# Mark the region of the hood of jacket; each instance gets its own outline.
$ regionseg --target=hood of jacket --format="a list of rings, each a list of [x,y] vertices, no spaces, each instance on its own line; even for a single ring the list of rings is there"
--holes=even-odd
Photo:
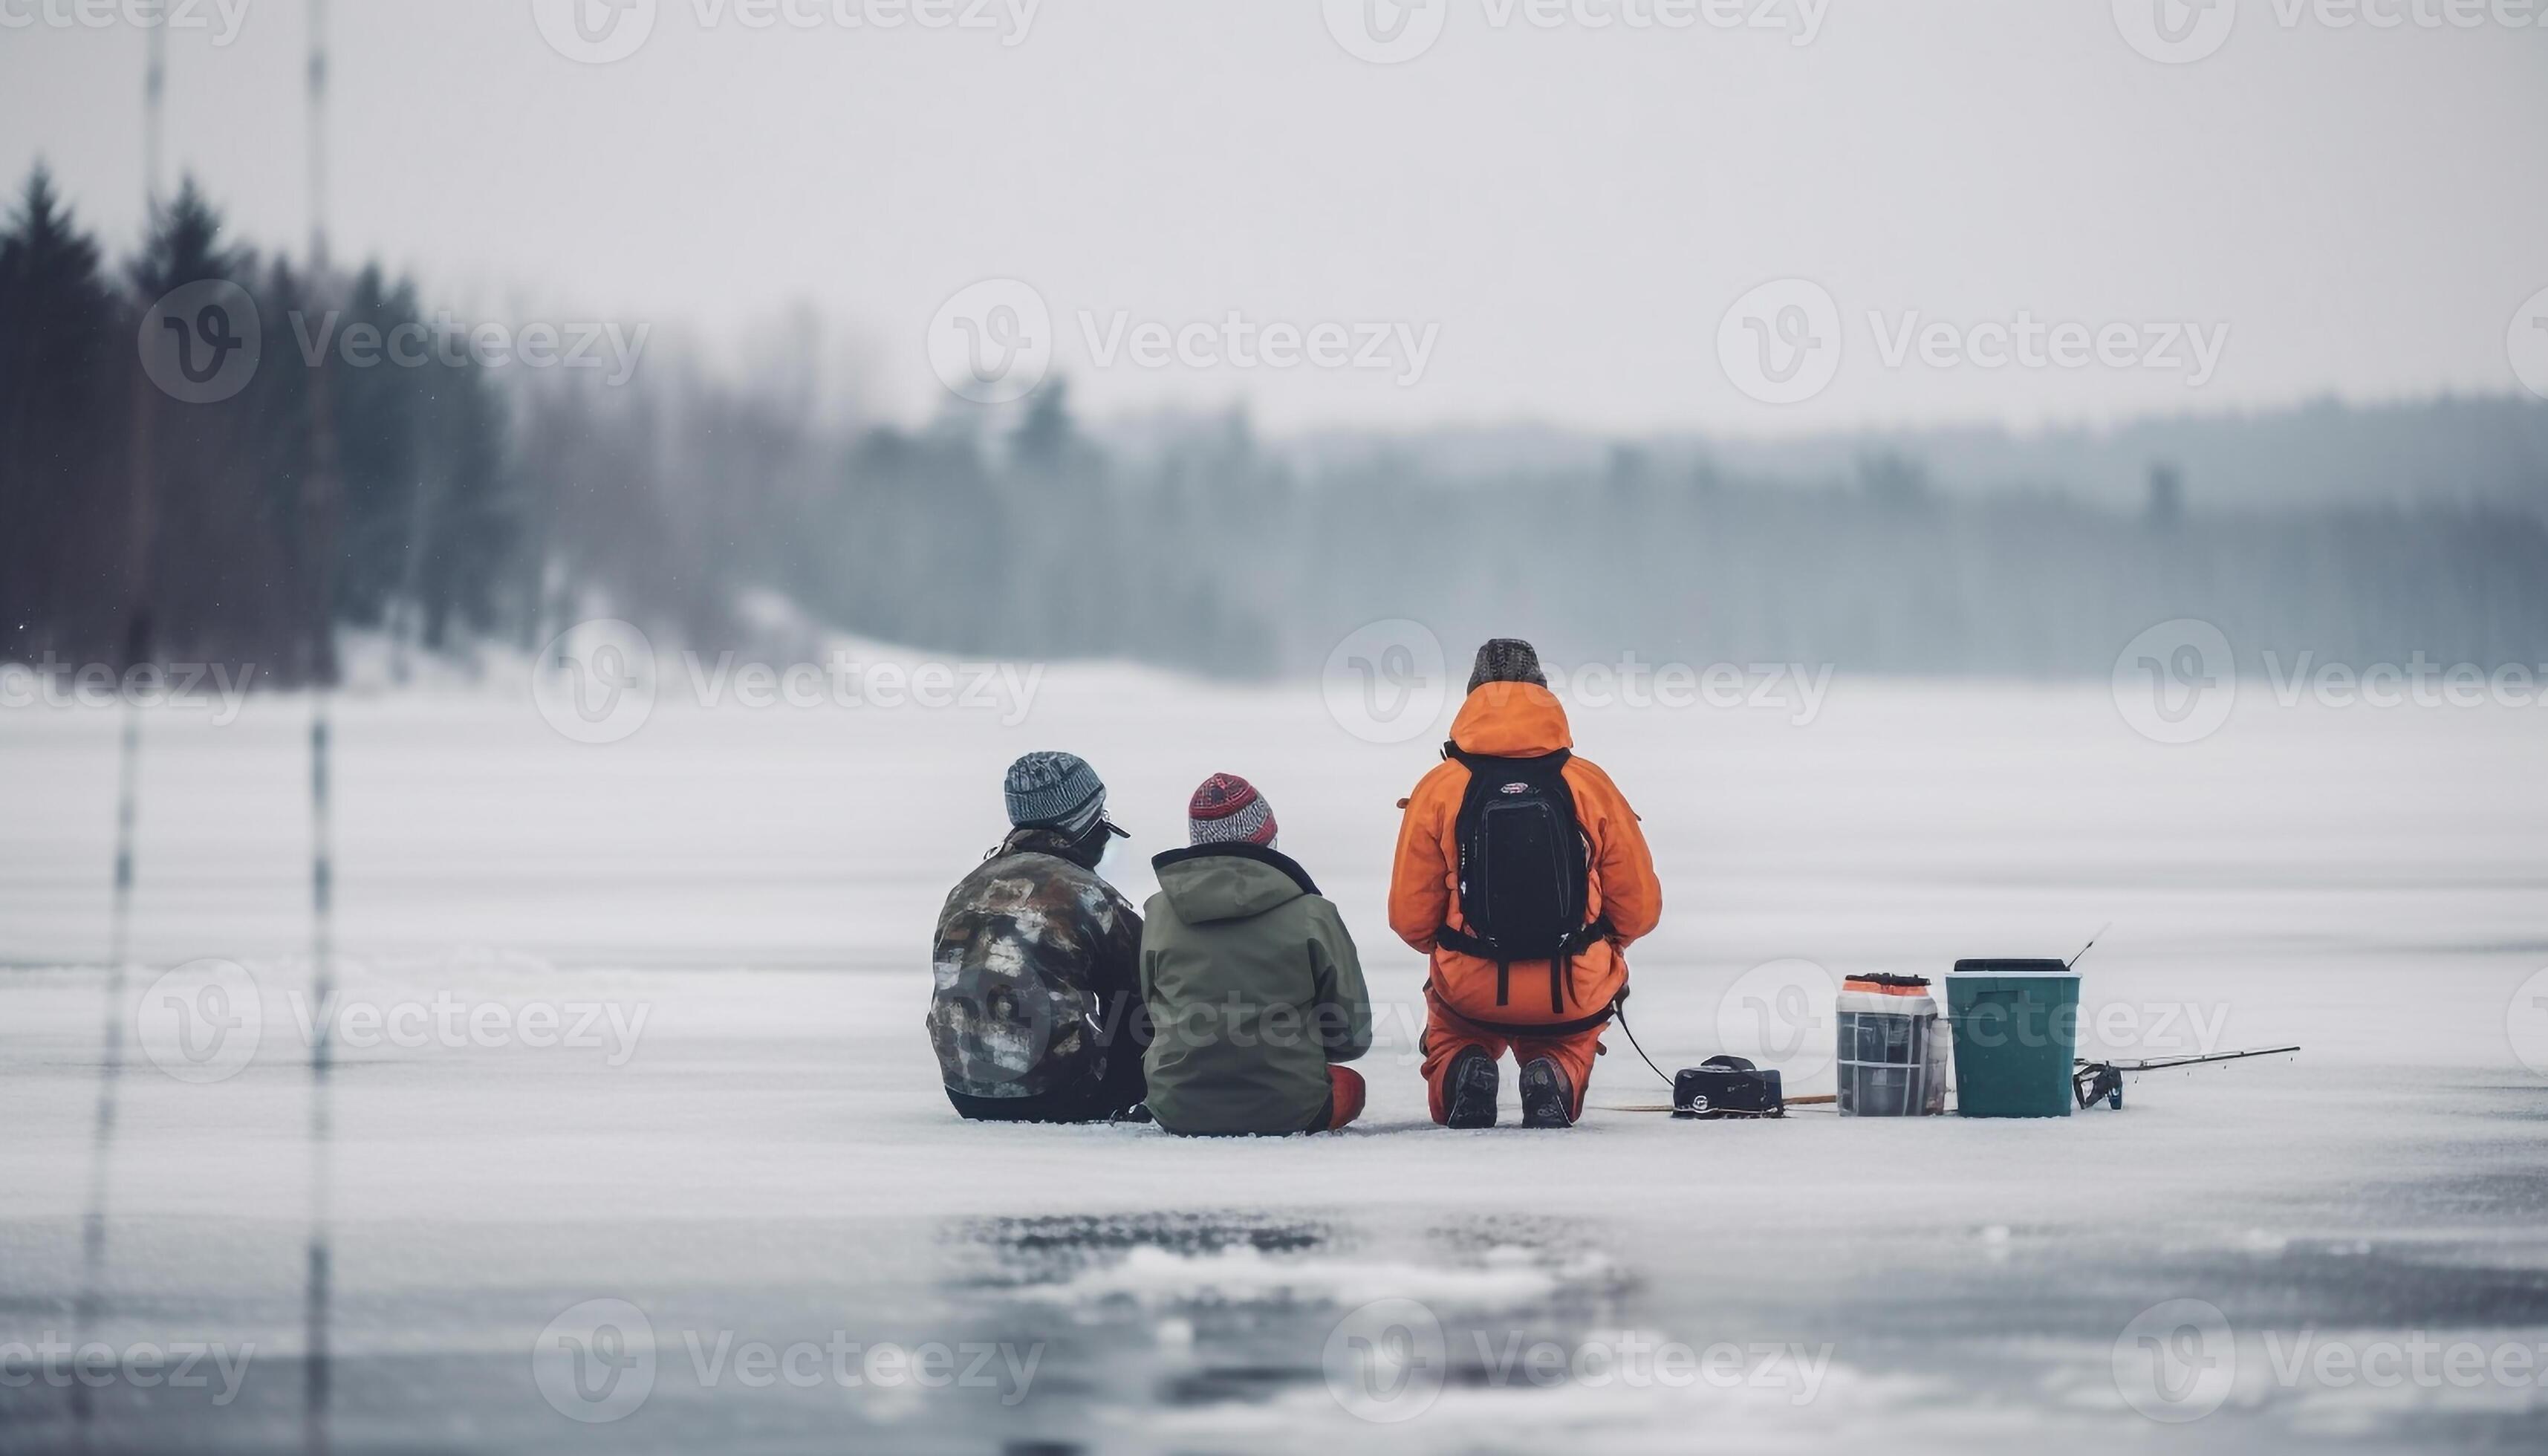
[[[1502,758],[1534,758],[1573,748],[1571,732],[1563,706],[1549,689],[1529,682],[1487,682],[1468,694],[1455,718],[1451,730],[1452,741],[1461,752]]]
[[[1247,919],[1319,890],[1305,870],[1288,857],[1264,847],[1241,843],[1199,846],[1160,854],[1152,860],[1159,887],[1181,920],[1190,925]]]

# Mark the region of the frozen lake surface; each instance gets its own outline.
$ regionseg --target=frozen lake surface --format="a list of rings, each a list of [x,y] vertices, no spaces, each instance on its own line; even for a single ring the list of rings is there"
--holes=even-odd
[[[2217,737],[2173,749],[2136,737],[2098,687],[1946,686],[1840,680],[1809,727],[1777,708],[1579,713],[1576,734],[1643,811],[1668,895],[1664,928],[1635,952],[1634,1026],[1667,1069],[1730,1048],[1784,1067],[1792,1095],[1830,1088],[1829,986],[1855,970],[1942,973],[1958,956],[2065,956],[2108,920],[2116,927],[2084,964],[2089,1040],[2121,1056],[2302,1043],[2305,1054],[2139,1079],[2126,1105],[2054,1122],[1678,1122],[1646,1112],[1666,1091],[1614,1035],[1584,1126],[1566,1134],[1435,1130],[1414,1069],[1420,967],[1381,916],[1396,810],[1441,735],[1374,746],[1339,729],[1315,685],[1240,691],[1093,667],[1045,679],[1030,712],[661,706],[628,742],[573,744],[500,687],[338,700],[336,1066],[314,1124],[305,702],[262,699],[230,725],[172,710],[148,719],[126,1045],[112,1139],[99,1140],[117,715],[41,707],[0,712],[11,803],[0,834],[0,1449],[133,1449],[1122,1451],[2512,1449],[2548,1442],[2548,717],[2533,709],[2280,708],[2258,689]],[[1382,1024],[1364,1123],[1320,1139],[1182,1142],[1150,1129],[965,1126],[947,1109],[922,1031],[928,937],[944,890],[999,837],[1001,767],[1040,746],[1078,750],[1106,774],[1135,853],[1115,873],[1138,902],[1194,782],[1220,769],[1252,777],[1362,945]],[[107,1346],[87,1385],[35,1353],[46,1342]],[[180,1389],[136,1348],[208,1352]],[[232,1021],[220,1051],[169,1021],[192,1012]]]

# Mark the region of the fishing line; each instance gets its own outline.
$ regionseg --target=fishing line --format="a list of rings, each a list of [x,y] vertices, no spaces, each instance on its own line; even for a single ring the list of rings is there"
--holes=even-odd
[[[1674,1078],[1664,1073],[1660,1066],[1643,1050],[1627,1021],[1625,1014],[1626,997],[1624,992],[1614,1006],[1614,1015],[1622,1032],[1627,1038],[1632,1047],[1649,1068],[1668,1085],[1674,1085]]]

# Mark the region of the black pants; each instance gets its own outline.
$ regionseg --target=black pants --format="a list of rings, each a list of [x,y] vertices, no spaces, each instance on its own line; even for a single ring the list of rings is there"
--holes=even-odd
[[[972,1096],[948,1089],[947,1094],[956,1111],[965,1120],[1053,1124],[1100,1122],[1139,1104],[1147,1093],[1141,1051],[1138,1046],[1120,1046],[1108,1053],[1102,1074],[1039,1096],[998,1098]]]

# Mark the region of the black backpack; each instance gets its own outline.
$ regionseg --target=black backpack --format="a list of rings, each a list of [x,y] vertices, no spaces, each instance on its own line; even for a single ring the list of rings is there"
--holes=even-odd
[[[1511,962],[1548,960],[1551,1015],[1564,1016],[1574,956],[1609,933],[1606,921],[1585,922],[1588,851],[1564,769],[1571,756],[1565,749],[1539,758],[1499,758],[1468,754],[1446,744],[1445,756],[1467,767],[1471,775],[1455,826],[1459,903],[1467,932],[1441,928],[1436,943],[1498,963],[1498,1006],[1509,1005]]]

